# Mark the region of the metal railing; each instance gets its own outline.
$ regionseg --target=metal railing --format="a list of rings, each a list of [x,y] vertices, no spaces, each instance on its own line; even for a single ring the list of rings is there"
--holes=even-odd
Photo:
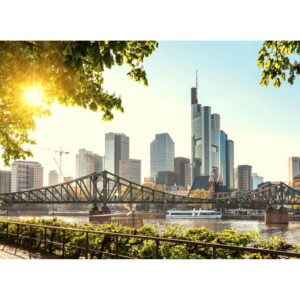
[[[0,232],[0,241],[6,243],[26,248],[56,255],[59,258],[75,258],[71,256],[66,256],[66,250],[69,249],[77,250],[77,258],[138,258],[140,257],[127,255],[120,253],[119,246],[123,239],[127,239],[127,243],[132,238],[134,241],[131,246],[140,245],[145,241],[153,241],[154,251],[154,256],[145,258],[154,258],[156,259],[163,258],[159,252],[164,243],[168,243],[174,246],[178,245],[193,246],[194,250],[198,248],[205,248],[207,253],[211,253],[210,257],[199,256],[199,258],[210,258],[214,259],[218,258],[218,250],[223,249],[223,250],[236,251],[235,253],[253,253],[267,255],[267,258],[300,258],[300,253],[249,247],[245,247],[228,245],[213,243],[200,242],[188,240],[131,234],[117,233],[84,229],[63,227],[17,222],[10,222],[0,221],[2,229]],[[98,238],[98,243],[95,247],[91,247],[91,237]],[[66,236],[71,233],[80,233],[80,236],[76,236],[74,241]],[[10,232],[13,226],[14,231]],[[102,247],[105,243],[106,247]]]

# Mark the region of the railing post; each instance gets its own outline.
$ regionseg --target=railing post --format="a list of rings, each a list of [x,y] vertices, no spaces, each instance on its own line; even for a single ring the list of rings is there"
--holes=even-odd
[[[62,255],[63,259],[65,256],[65,229],[63,229],[63,242]]]
[[[115,243],[115,257],[118,258],[118,236],[116,236]]]
[[[33,248],[32,233],[32,227],[30,224],[29,229],[29,234],[30,248],[32,249]]]
[[[155,259],[159,259],[159,251],[160,241],[159,240],[155,240]]]
[[[6,243],[8,243],[9,227],[9,223],[6,223],[7,227],[6,225]]]
[[[213,254],[212,253],[212,258],[214,259],[218,258],[216,256],[216,247],[214,246],[212,246]]]
[[[19,244],[19,234],[20,224],[17,224],[17,240],[16,243],[18,247]]]
[[[85,259],[88,259],[88,255],[89,245],[89,236],[88,232],[86,232],[85,247]]]
[[[46,246],[47,232],[47,227],[45,227],[44,230],[44,251],[47,252],[46,249],[47,249]]]

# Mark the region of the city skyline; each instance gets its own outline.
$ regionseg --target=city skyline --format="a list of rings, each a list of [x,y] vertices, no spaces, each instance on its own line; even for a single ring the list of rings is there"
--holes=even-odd
[[[144,64],[150,85],[146,87],[126,79],[126,68],[117,68],[104,72],[106,86],[109,91],[121,94],[125,110],[124,114],[117,112],[112,122],[104,123],[101,119],[101,115],[78,108],[56,106],[52,107],[52,116],[37,120],[37,130],[32,134],[36,139],[38,146],[69,150],[70,154],[63,157],[63,171],[66,176],[75,176],[74,158],[78,149],[85,148],[101,155],[105,154],[104,137],[105,132],[122,132],[132,139],[131,156],[142,161],[142,178],[149,177],[150,172],[149,155],[149,145],[154,135],[163,132],[168,132],[176,144],[175,156],[191,157],[190,140],[190,90],[194,85],[196,68],[198,72],[198,95],[200,103],[211,107],[222,116],[222,129],[229,133],[230,137],[235,143],[235,165],[248,164],[253,166],[253,171],[264,176],[265,180],[288,180],[287,162],[289,157],[299,155],[300,139],[297,134],[300,128],[297,122],[300,112],[292,109],[296,103],[299,90],[299,81],[292,86],[285,84],[279,89],[259,86],[260,72],[256,64],[257,54],[263,42],[161,42],[159,48]],[[28,159],[41,162],[45,169],[45,174],[56,168],[53,159],[53,153],[33,148],[35,156]],[[11,168],[4,168],[1,161],[0,169],[8,170]]]

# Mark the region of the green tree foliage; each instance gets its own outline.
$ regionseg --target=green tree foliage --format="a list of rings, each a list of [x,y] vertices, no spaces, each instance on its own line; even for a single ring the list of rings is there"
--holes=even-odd
[[[263,46],[259,53],[258,62],[258,67],[263,69],[261,76],[260,84],[263,86],[268,86],[270,81],[273,81],[273,85],[276,87],[280,87],[282,81],[287,80],[291,84],[293,84],[296,76],[300,74],[300,62],[296,61],[297,56],[300,56],[300,41],[265,41]]]
[[[68,106],[79,106],[93,111],[102,113],[103,120],[111,120],[113,116],[112,110],[123,111],[122,102],[120,98],[103,90],[103,71],[117,65],[127,65],[129,69],[127,75],[135,81],[148,85],[146,73],[143,67],[143,61],[158,47],[158,43],[154,41],[16,41],[10,42],[0,41],[0,144],[3,149],[3,158],[5,165],[9,165],[10,160],[23,159],[33,154],[25,147],[35,143],[28,133],[35,130],[35,118],[50,114],[49,106],[55,102]],[[44,105],[28,105],[24,99],[24,92],[29,86],[39,85],[43,90]]]

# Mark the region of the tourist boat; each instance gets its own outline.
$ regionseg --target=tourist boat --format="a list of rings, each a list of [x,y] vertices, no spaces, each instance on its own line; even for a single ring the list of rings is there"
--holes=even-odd
[[[166,219],[218,219],[222,217],[222,213],[214,210],[206,210],[200,209],[198,210],[194,209],[192,210],[171,210],[167,211]]]

